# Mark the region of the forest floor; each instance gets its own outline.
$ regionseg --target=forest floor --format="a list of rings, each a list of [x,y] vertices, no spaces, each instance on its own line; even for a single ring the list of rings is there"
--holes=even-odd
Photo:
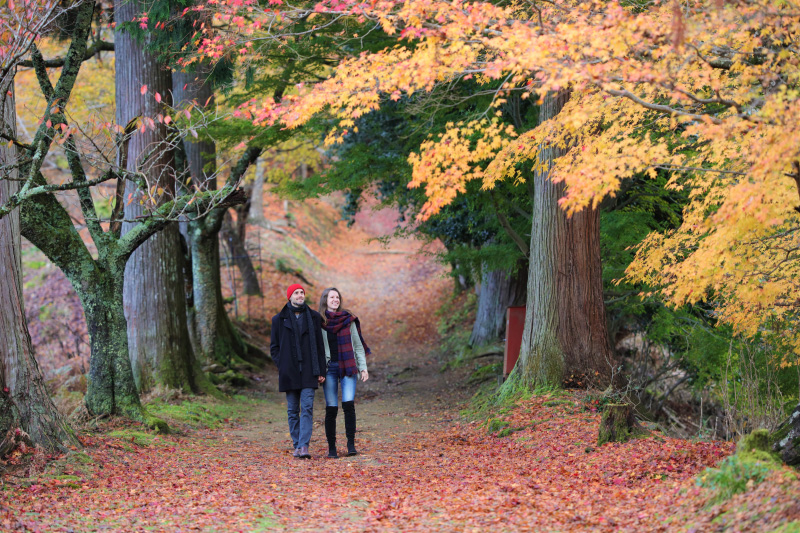
[[[459,311],[449,298],[450,283],[432,257],[413,253],[421,245],[414,241],[394,241],[389,249],[362,239],[344,255],[338,238],[354,240],[342,230],[329,235],[325,246],[312,247],[326,274],[319,285],[337,285],[346,305],[362,318],[365,336],[372,348],[369,382],[360,383],[356,402],[359,429],[357,437],[358,456],[325,459],[324,400],[318,391],[310,460],[294,460],[287,431],[284,397],[276,391],[276,374],[272,367],[252,376],[257,387],[227,403],[154,400],[151,409],[169,420],[176,433],[158,436],[122,421],[101,422],[96,430],[81,432],[82,448],[50,462],[32,464],[24,474],[0,477],[0,531],[10,531],[484,531],[800,531],[800,480],[787,468],[766,471],[764,483],[749,482],[742,493],[720,501],[714,486],[699,486],[704,471],[735,451],[731,442],[674,439],[660,433],[622,444],[596,445],[600,415],[589,391],[566,391],[524,396],[494,409],[491,420],[464,414],[476,386],[467,385],[474,361],[442,372],[446,340],[437,329],[443,305],[447,316]],[[365,237],[392,222],[387,213],[366,213],[359,220]],[[343,420],[339,416],[340,454],[344,451]]]

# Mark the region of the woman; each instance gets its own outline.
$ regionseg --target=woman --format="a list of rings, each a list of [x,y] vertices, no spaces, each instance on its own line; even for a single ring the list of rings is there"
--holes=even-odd
[[[329,449],[327,458],[338,458],[336,447],[336,420],[338,412],[338,386],[341,382],[342,396],[342,409],[344,413],[345,429],[347,440],[347,456],[357,455],[354,441],[356,426],[354,400],[358,375],[365,383],[369,378],[365,355],[372,353],[362,337],[359,319],[349,311],[342,308],[342,298],[339,290],[335,288],[324,289],[321,297],[319,310],[322,320],[322,335],[327,365],[327,373],[324,385],[324,392],[326,405],[325,429]]]

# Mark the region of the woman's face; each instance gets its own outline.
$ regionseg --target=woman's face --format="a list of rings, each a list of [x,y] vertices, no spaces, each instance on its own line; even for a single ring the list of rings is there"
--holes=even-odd
[[[329,310],[334,311],[338,310],[340,303],[340,297],[337,291],[333,291],[328,292],[326,305]]]

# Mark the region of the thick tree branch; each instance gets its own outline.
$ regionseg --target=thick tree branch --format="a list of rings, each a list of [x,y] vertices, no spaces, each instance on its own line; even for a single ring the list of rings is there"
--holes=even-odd
[[[93,57],[103,51],[114,51],[114,42],[96,41],[86,51],[82,61],[85,61]],[[47,60],[42,59],[42,63],[45,68],[56,68],[63,67],[65,64],[66,58],[58,58]],[[23,67],[35,67],[34,60],[25,60],[20,62],[19,65]]]
[[[44,59],[37,46],[33,43],[31,52],[32,60],[32,64],[40,87],[47,102],[51,102],[54,94],[54,89],[51,83],[44,64]]]
[[[97,179],[80,182],[72,182],[59,185],[51,184],[46,184],[44,177],[40,173],[36,182],[41,184],[28,189],[23,193],[21,191],[12,196],[3,206],[0,206],[0,220],[21,204],[38,196],[54,192],[87,189],[119,177],[112,171],[110,170]]]
[[[40,177],[40,171],[56,133],[56,126],[65,122],[65,118],[61,108],[68,101],[75,84],[81,65],[80,59],[85,52],[87,39],[91,25],[94,7],[94,2],[84,2],[79,6],[76,18],[75,27],[67,54],[64,68],[48,102],[42,121],[37,130],[32,143],[32,149],[31,160],[22,173],[28,177],[18,193],[20,198],[27,194],[33,185],[46,185],[43,178],[36,182]],[[48,93],[49,77],[46,81],[40,80],[43,92]],[[2,209],[14,209],[18,204],[14,205],[10,200]],[[4,215],[0,211],[0,218]]]
[[[664,105],[656,104],[645,101],[629,91],[625,90],[618,90],[606,89],[607,93],[613,96],[627,98],[647,109],[661,112],[673,115],[683,116],[697,120],[710,120],[715,124],[722,124],[721,120],[715,117],[708,115],[691,113],[678,109]]]

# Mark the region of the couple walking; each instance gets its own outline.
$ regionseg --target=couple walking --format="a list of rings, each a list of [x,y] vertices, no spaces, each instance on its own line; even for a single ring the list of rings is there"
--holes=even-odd
[[[270,352],[279,370],[279,392],[286,392],[289,430],[294,446],[294,457],[304,459],[311,458],[308,449],[312,431],[314,395],[319,384],[323,384],[326,406],[325,429],[328,446],[328,458],[337,458],[336,439],[336,421],[338,413],[338,387],[341,383],[345,430],[347,441],[347,455],[357,455],[355,444],[356,418],[354,405],[357,377],[366,382],[369,377],[365,357],[370,351],[363,339],[358,318],[349,311],[342,308],[341,292],[335,288],[324,289],[317,313],[305,303],[305,291],[300,284],[292,284],[287,290],[288,303],[272,320]]]

